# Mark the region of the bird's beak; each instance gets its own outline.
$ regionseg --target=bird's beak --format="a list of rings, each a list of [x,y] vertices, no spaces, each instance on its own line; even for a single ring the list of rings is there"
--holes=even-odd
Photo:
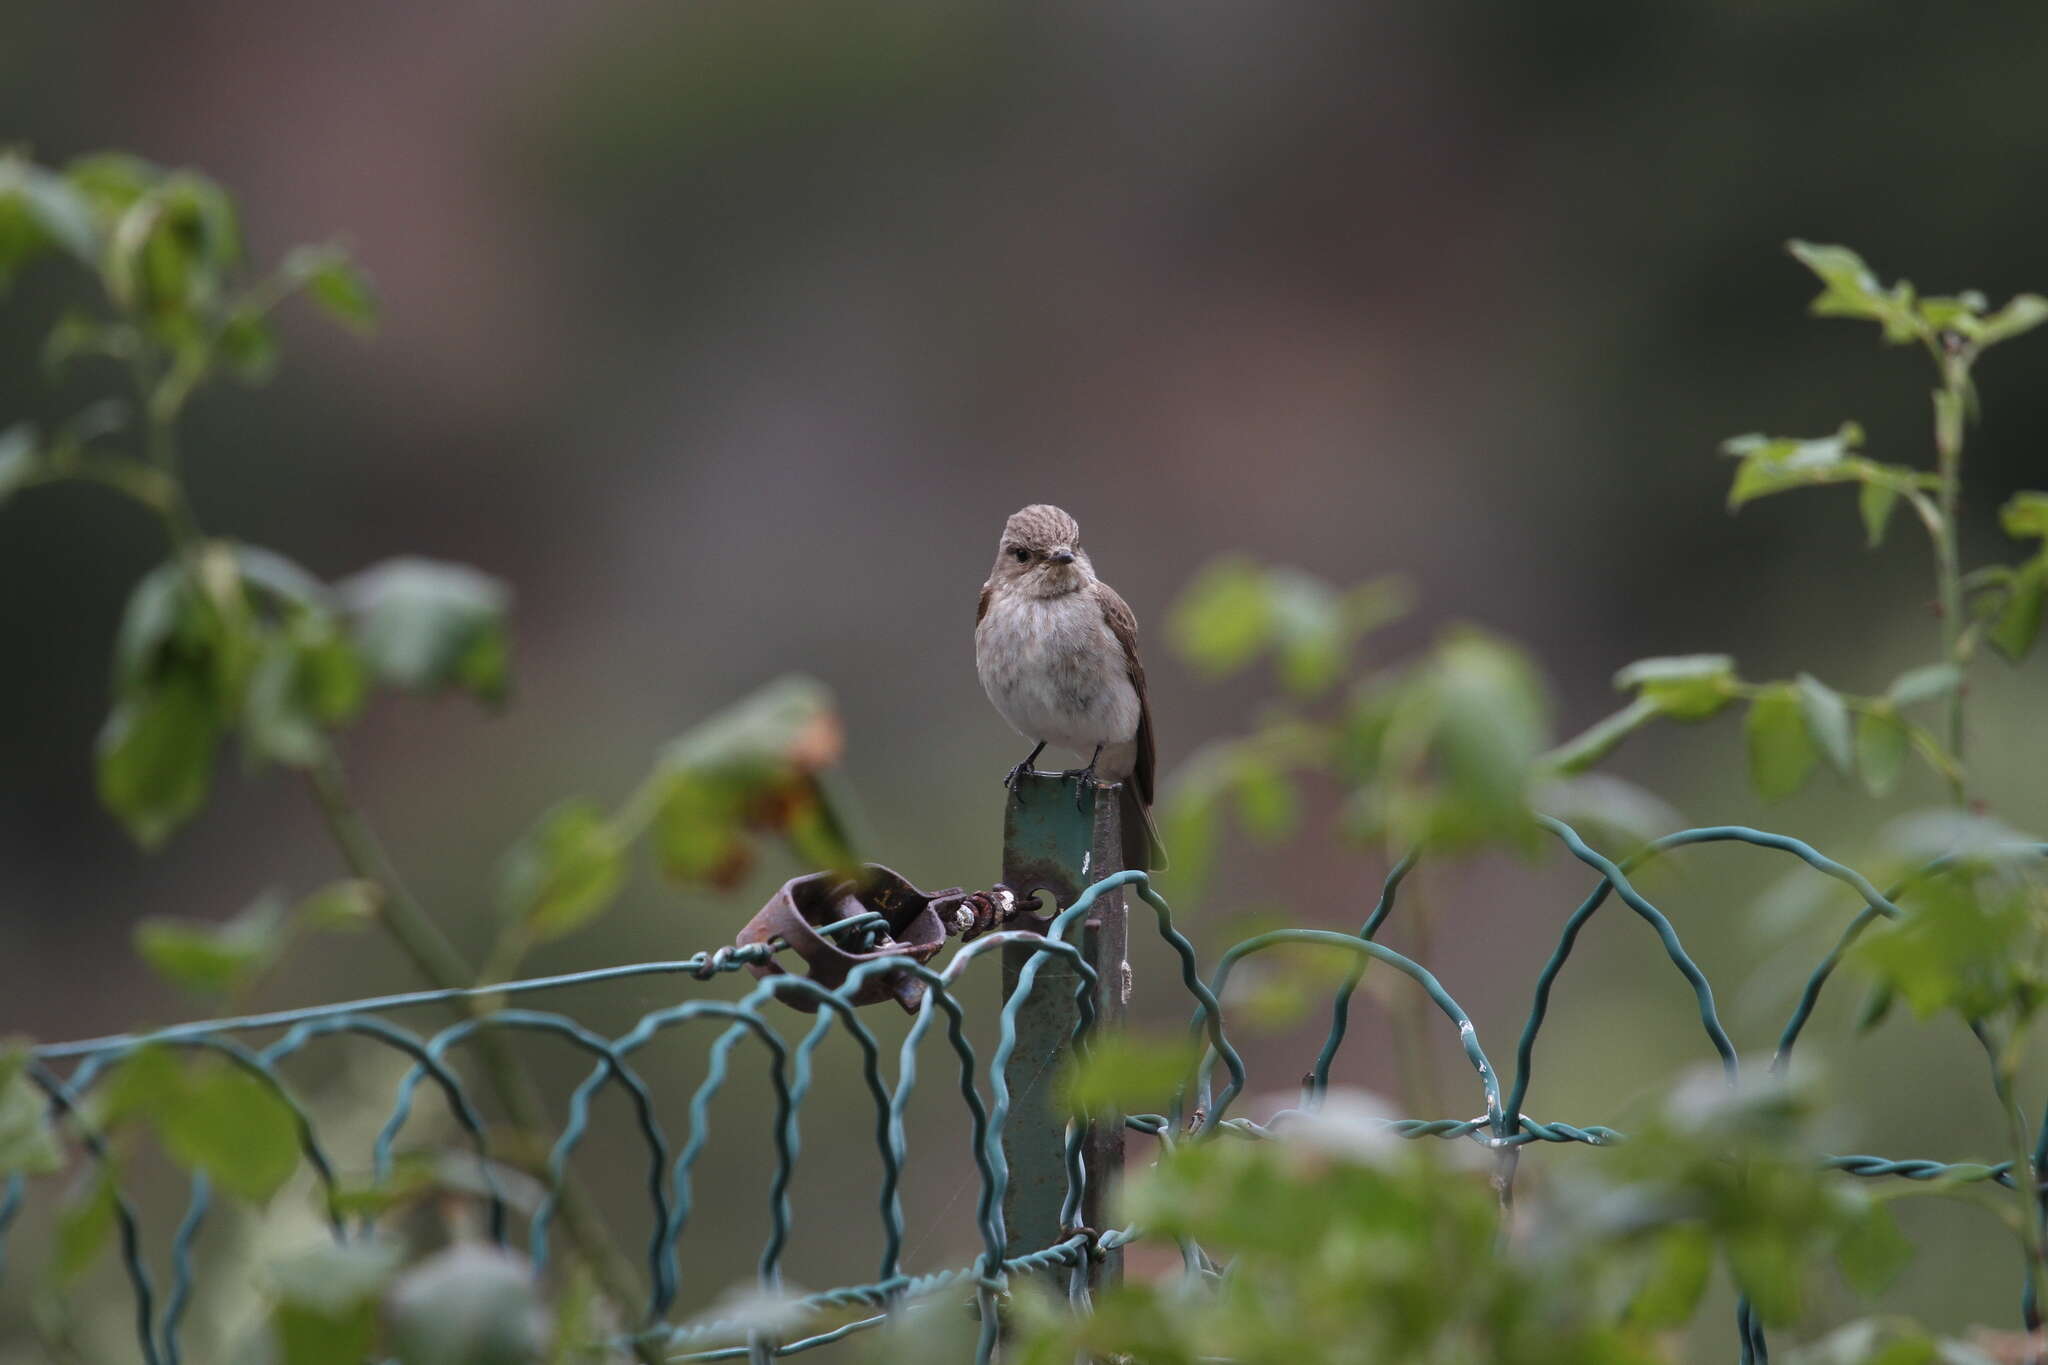
[[[1060,550],[1050,556],[1050,563],[1057,565],[1066,565],[1074,562],[1075,556],[1073,552],[1066,550]]]

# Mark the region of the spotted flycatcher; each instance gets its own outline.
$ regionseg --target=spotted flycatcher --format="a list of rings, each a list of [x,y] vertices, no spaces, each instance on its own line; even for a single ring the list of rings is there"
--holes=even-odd
[[[977,616],[976,661],[980,681],[999,714],[1036,747],[1009,775],[1012,784],[1049,743],[1088,757],[1088,766],[1064,774],[1083,778],[1084,786],[1117,783],[1125,867],[1158,870],[1167,864],[1148,811],[1154,795],[1154,739],[1134,612],[1111,587],[1097,579],[1074,520],[1055,505],[1035,504],[1012,515],[1004,527],[993,569],[981,589]]]

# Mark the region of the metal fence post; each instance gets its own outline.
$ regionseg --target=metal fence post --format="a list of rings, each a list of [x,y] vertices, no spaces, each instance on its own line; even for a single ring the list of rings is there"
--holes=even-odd
[[[1016,1048],[1005,1071],[1013,1106],[1001,1141],[1010,1174],[1002,1211],[1011,1252],[1037,1250],[1059,1241],[1067,1180],[1064,1159],[1066,1120],[1056,1104],[1055,1081],[1077,1019],[1073,997],[1077,974],[1068,963],[1055,957],[1042,964],[1032,992],[1020,1011]],[[1104,789],[1090,807],[1075,779],[1029,771],[1021,775],[1005,811],[1003,881],[1022,897],[1042,887],[1064,908],[1084,887],[1122,869],[1119,812],[1114,789]],[[1125,899],[1120,890],[1096,900],[1077,944],[1098,975],[1097,1028],[1121,1023],[1130,991]],[[1119,1120],[1090,1126],[1082,1144],[1087,1176],[1081,1221],[1098,1232],[1106,1226],[1109,1191],[1122,1169],[1125,1130]],[[1021,968],[1035,955],[1027,944],[1003,949],[1003,999],[1010,1000]],[[1087,1280],[1091,1290],[1121,1277],[1121,1251],[1111,1251],[1104,1260],[1090,1264]]]

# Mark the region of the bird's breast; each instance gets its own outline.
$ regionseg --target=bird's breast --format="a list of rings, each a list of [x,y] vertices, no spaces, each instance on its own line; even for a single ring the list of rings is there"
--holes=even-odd
[[[1007,721],[1029,738],[1046,740],[1084,753],[1097,744],[1118,744],[1136,734],[1139,706],[1120,644],[1103,619],[1100,604],[1088,593],[1075,593],[1053,598],[1031,598],[1018,594],[997,594],[977,628],[977,671],[988,697]]]

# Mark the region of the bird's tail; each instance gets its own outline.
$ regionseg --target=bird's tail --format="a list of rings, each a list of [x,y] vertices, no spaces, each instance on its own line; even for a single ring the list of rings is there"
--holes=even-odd
[[[1132,782],[1126,781],[1119,786],[1119,813],[1124,868],[1163,872],[1168,866],[1167,856],[1154,824],[1149,806],[1143,801]]]

